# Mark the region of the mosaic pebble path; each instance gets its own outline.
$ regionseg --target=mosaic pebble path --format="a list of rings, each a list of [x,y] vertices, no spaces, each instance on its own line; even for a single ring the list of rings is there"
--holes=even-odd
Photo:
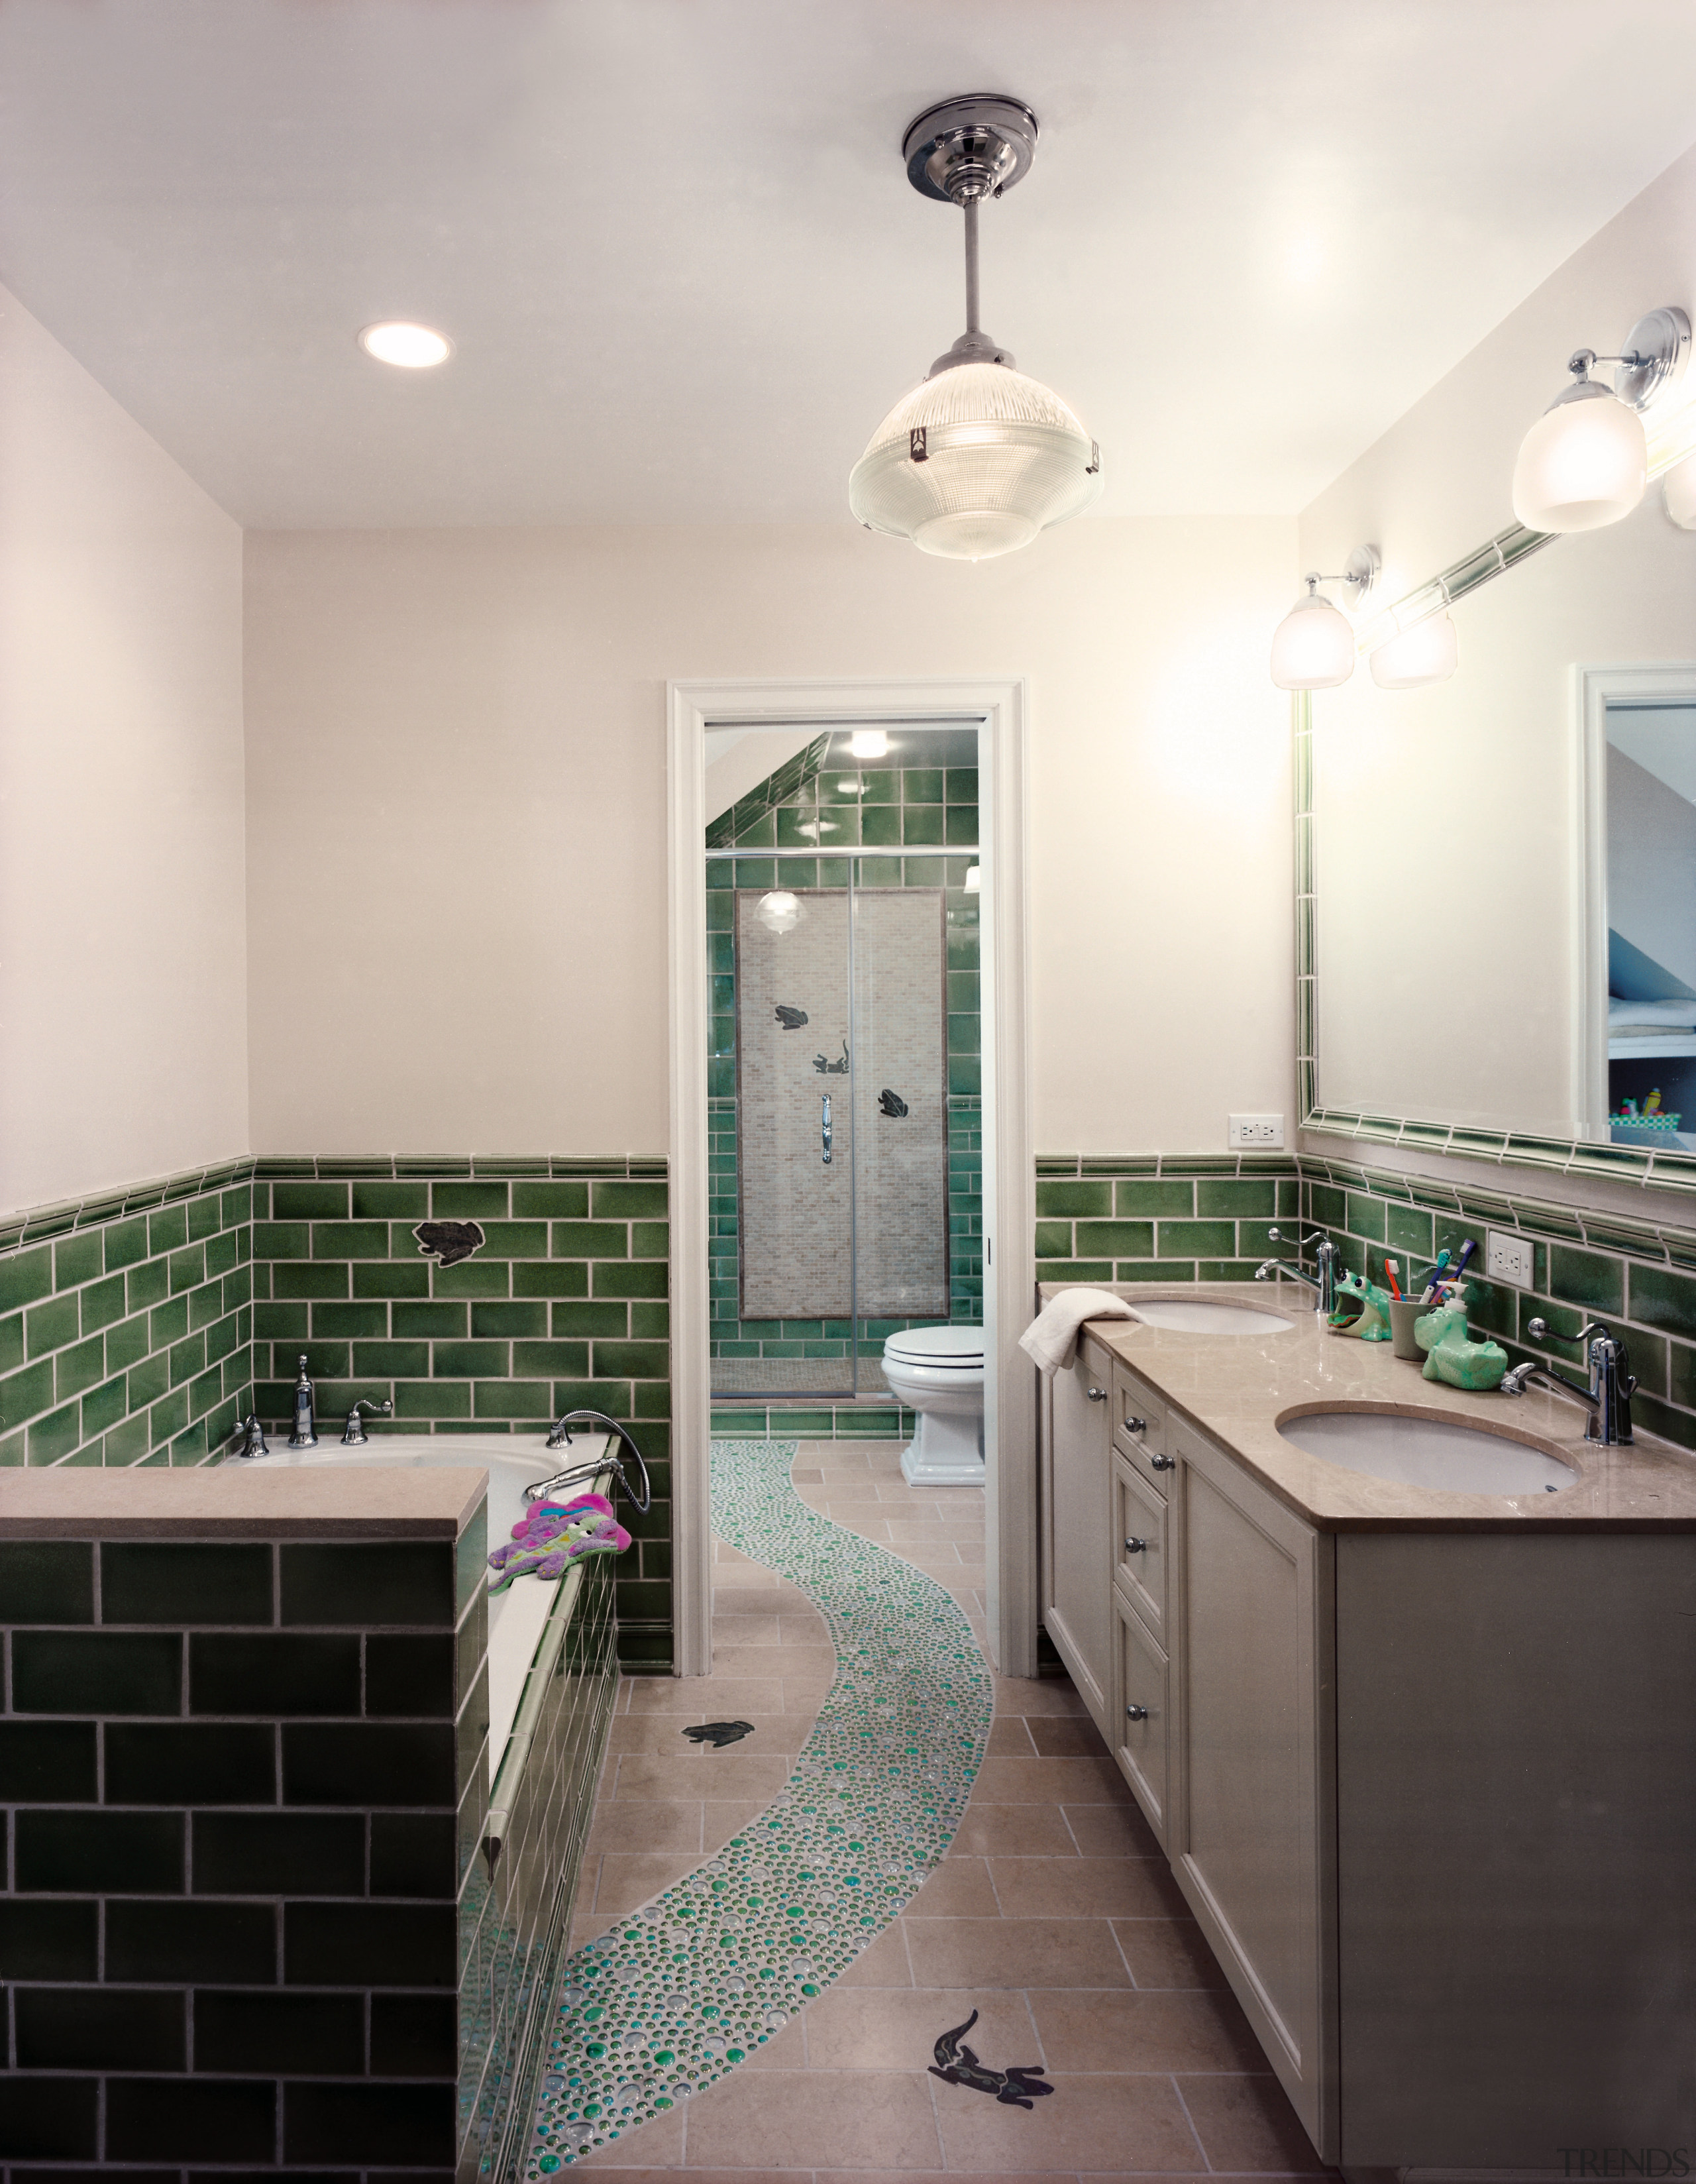
[[[712,1443],[712,1518],[717,1536],[804,1589],[826,1618],[837,1653],[837,1676],[783,1793],[695,1872],[572,1955],[567,1966],[559,2026],[548,2058],[526,2179],[546,2177],[720,2079],[782,2029],[896,1918],[948,1850],[987,1749],[993,1708],[992,1680],[964,1612],[939,1583],[896,1556],[807,1508],[790,1483],[797,1442],[760,1440]]]

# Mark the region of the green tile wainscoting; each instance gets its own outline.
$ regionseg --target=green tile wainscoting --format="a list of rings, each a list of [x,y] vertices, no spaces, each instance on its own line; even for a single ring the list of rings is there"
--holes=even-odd
[[[357,1396],[395,1405],[392,1419],[368,1422],[368,1433],[533,1432],[569,1408],[592,1406],[626,1422],[651,1466],[655,1499],[617,1574],[621,1660],[631,1672],[670,1666],[669,1189],[664,1158],[247,1157],[21,1215],[0,1224],[0,1464],[203,1464],[227,1451],[235,1420],[256,1407],[269,1429],[287,1430],[297,1357],[306,1353],[326,1438]],[[473,1256],[446,1268],[422,1256],[412,1227],[427,1219],[476,1219],[487,1240]]]
[[[595,1407],[627,1424],[650,1467],[654,1501],[646,1517],[620,1505],[634,1546],[619,1563],[616,1591],[621,1663],[632,1672],[671,1665],[670,1242],[668,1167],[664,1158],[431,1159],[396,1156],[368,1161],[262,1158],[253,1178],[253,1374],[256,1407],[268,1427],[287,1428],[297,1357],[304,1351],[316,1386],[320,1432],[333,1431],[356,1398],[394,1404],[392,1419],[367,1419],[367,1433],[535,1433],[572,1407]],[[414,1226],[424,1220],[476,1222],[486,1239],[472,1256],[446,1267],[422,1255]]]
[[[0,1223],[0,1465],[199,1464],[224,1444],[232,1418],[251,1407],[252,1160],[243,1158],[17,1216]]]
[[[1286,1252],[1267,1233],[1281,1219],[1293,1225],[1299,1211],[1298,1167],[1293,1156],[1281,1153],[1209,1156],[1039,1156],[1037,1161],[1035,1253],[1039,1282],[1244,1281],[1266,1256]]]

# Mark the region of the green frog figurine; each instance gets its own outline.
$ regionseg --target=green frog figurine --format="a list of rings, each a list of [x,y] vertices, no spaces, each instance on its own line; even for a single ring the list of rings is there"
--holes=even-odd
[[[1499,1388],[1508,1368],[1507,1352],[1494,1341],[1475,1342],[1467,1336],[1465,1293],[1464,1285],[1449,1301],[1415,1323],[1415,1340],[1427,1354],[1421,1374],[1426,1379],[1442,1381],[1457,1388],[1472,1391],[1487,1391]]]
[[[1339,1275],[1335,1285],[1336,1306],[1326,1323],[1332,1331],[1373,1342],[1391,1340],[1392,1337],[1388,1308],[1390,1301],[1387,1291],[1374,1285],[1351,1272]]]

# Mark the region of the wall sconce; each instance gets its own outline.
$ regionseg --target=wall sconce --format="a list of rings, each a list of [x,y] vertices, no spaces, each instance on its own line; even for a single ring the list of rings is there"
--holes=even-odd
[[[1337,687],[1351,677],[1357,656],[1354,629],[1337,607],[1319,595],[1317,586],[1326,582],[1342,584],[1350,607],[1358,607],[1371,591],[1381,566],[1376,549],[1366,545],[1350,553],[1340,575],[1326,576],[1311,571],[1304,578],[1309,590],[1279,624],[1272,640],[1271,676],[1276,688],[1293,690]]]
[[[1447,612],[1427,616],[1387,640],[1369,655],[1373,682],[1384,689],[1404,689],[1445,680],[1454,672],[1457,663],[1457,641],[1454,626]]]
[[[1663,493],[1665,512],[1674,524],[1685,530],[1696,530],[1696,454],[1683,460],[1666,472],[1663,482]]]
[[[1628,515],[1642,499],[1648,476],[1648,446],[1640,413],[1683,374],[1691,338],[1690,320],[1682,309],[1666,307],[1650,312],[1632,328],[1623,354],[1601,358],[1584,348],[1568,359],[1574,379],[1526,435],[1515,466],[1512,493],[1515,517],[1528,529],[1560,534],[1604,526]],[[1612,387],[1588,376],[1598,363],[1616,366]]]

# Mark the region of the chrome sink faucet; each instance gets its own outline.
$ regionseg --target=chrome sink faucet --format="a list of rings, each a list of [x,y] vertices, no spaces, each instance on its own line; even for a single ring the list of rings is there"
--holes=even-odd
[[[1310,1245],[1314,1246],[1315,1271],[1310,1273],[1302,1265],[1269,1257],[1257,1268],[1254,1279],[1259,1282],[1276,1274],[1296,1279],[1312,1288],[1316,1293],[1315,1312],[1327,1318],[1335,1308],[1337,1248],[1329,1239],[1316,1230],[1305,1239],[1296,1239],[1297,1256]],[[1275,1226],[1266,1232],[1273,1241],[1283,1242],[1280,1230]]]
[[[1632,1445],[1633,1439],[1630,1399],[1638,1384],[1630,1373],[1627,1347],[1623,1339],[1610,1334],[1602,1322],[1591,1322],[1582,1328],[1576,1340],[1587,1344],[1588,1386],[1571,1380],[1552,1368],[1531,1360],[1509,1371],[1500,1384],[1503,1395],[1521,1396],[1529,1383],[1540,1382],[1559,1393],[1578,1397],[1590,1406],[1585,1438],[1604,1446]],[[1533,1340],[1549,1340],[1551,1331],[1539,1317],[1528,1322],[1526,1332]]]

